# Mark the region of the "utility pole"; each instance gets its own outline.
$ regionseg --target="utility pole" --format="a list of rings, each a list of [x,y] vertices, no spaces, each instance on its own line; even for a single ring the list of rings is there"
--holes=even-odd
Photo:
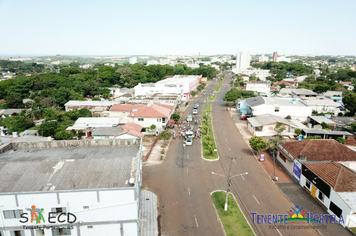
[[[218,175],[222,176],[227,177],[227,186],[226,197],[225,202],[224,211],[227,211],[228,205],[228,195],[230,191],[231,181],[232,178],[238,176],[244,175],[246,174],[247,176],[248,172],[243,173],[235,175],[231,175],[231,173],[232,161],[238,159],[235,157],[229,157],[230,161],[230,165],[228,174],[227,176],[219,174],[212,172],[212,174]]]

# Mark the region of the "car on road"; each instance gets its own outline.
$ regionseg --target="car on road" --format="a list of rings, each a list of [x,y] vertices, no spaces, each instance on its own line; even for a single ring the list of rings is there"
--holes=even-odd
[[[199,105],[197,102],[194,106],[194,109],[196,109],[200,106]]]
[[[188,139],[185,141],[186,145],[187,146],[191,146],[193,142],[193,139]]]
[[[195,115],[199,114],[198,113],[198,110],[197,109],[193,109],[193,112],[191,112]]]
[[[243,114],[245,115],[241,115],[240,120],[248,120],[246,119],[252,117],[250,116],[252,115]]]

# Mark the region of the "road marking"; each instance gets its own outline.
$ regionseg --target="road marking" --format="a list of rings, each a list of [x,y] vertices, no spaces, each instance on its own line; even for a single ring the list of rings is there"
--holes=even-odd
[[[199,227],[198,224],[196,216],[194,215],[196,226]]]
[[[188,172],[188,167],[187,169],[187,174]]]
[[[231,151],[231,148],[229,146],[229,151]]]
[[[245,180],[242,174],[241,176],[243,180]]]
[[[188,186],[188,193],[190,196],[190,188]]]
[[[278,229],[279,228],[276,228],[277,232],[282,236],[283,236]]]
[[[187,160],[189,158],[189,154],[187,154]]]
[[[254,198],[258,204],[260,204],[254,195],[253,196]]]
[[[235,159],[233,159],[234,163],[236,163]]]

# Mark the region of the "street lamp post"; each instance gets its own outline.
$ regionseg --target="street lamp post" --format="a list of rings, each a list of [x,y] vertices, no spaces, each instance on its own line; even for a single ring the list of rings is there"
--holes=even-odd
[[[238,159],[235,157],[231,157],[230,159],[230,163],[229,172],[227,176],[215,173],[216,172],[212,172],[212,174],[219,175],[225,177],[227,177],[227,188],[225,202],[224,211],[227,211],[228,205],[228,195],[230,191],[231,181],[232,178],[235,177],[239,176],[246,175],[249,173],[247,172],[242,173],[235,175],[231,175],[231,172],[232,160]]]

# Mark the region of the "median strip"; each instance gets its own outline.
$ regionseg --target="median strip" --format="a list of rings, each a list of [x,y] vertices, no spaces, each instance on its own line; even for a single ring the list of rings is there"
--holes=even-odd
[[[231,236],[240,235],[249,236],[249,235],[253,236],[255,235],[247,221],[238,206],[232,194],[230,192],[228,199],[228,210],[224,211],[226,192],[224,191],[218,191],[211,194],[211,198],[214,204],[216,210],[222,223],[224,230],[227,236]]]
[[[203,154],[203,158],[212,160],[217,159],[218,159],[218,154],[216,150],[216,145],[214,137],[212,122],[211,115],[211,104],[205,104],[203,108],[202,131],[202,140]]]

